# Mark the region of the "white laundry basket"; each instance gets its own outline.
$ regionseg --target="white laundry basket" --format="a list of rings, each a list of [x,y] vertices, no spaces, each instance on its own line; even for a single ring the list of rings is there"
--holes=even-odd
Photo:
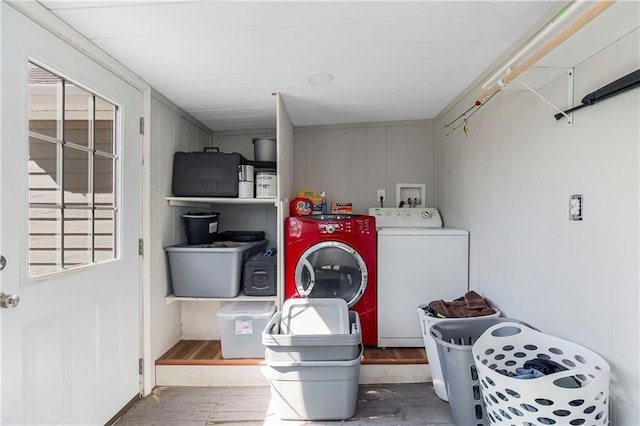
[[[517,323],[505,322],[488,328],[473,345],[472,352],[481,385],[486,411],[492,424],[539,425],[608,425],[609,382],[610,370],[608,363],[597,354],[577,344],[539,332]],[[513,372],[528,360],[535,358],[553,361],[567,368],[567,370],[532,379],[521,379],[504,375],[494,370]],[[562,380],[578,380],[580,387],[562,387]]]

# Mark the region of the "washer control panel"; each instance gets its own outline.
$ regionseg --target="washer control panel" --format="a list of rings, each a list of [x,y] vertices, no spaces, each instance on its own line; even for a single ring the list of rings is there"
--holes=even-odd
[[[369,215],[376,217],[376,228],[394,227],[417,228],[434,228],[443,226],[441,216],[436,208],[412,208],[369,208]]]
[[[352,232],[351,221],[342,221],[340,222],[318,222],[318,230],[320,234],[330,234],[346,232],[348,233]]]
[[[309,215],[311,216],[291,217],[286,219],[289,224],[287,231],[290,236],[297,238],[306,232],[311,232],[315,235],[366,234],[376,234],[375,218],[370,216],[362,215]]]

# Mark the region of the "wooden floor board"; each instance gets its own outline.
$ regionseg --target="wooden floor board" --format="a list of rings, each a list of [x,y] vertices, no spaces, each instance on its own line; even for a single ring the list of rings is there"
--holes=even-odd
[[[266,360],[258,358],[234,359],[223,359],[222,357],[220,341],[204,340],[184,340],[177,343],[156,361],[156,365],[264,365]],[[424,348],[384,348],[366,347],[362,359],[362,364],[426,364],[427,360]]]

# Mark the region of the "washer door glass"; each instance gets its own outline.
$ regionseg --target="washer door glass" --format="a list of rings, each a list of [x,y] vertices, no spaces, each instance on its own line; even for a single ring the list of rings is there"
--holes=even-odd
[[[349,307],[353,306],[363,295],[367,285],[368,273],[366,265],[360,254],[350,246],[344,243],[333,241],[325,241],[312,246],[303,253],[296,266],[295,273],[295,280],[298,293],[301,297],[324,298],[341,298],[345,300]]]

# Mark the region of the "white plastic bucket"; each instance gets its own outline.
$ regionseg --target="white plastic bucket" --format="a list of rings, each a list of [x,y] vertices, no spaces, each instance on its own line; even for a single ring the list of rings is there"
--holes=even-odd
[[[277,187],[276,183],[276,179],[277,175],[276,172],[257,172],[256,175],[256,198],[276,198]]]
[[[250,181],[242,181],[240,182],[239,183],[239,187],[238,198],[254,198],[254,182]]]

